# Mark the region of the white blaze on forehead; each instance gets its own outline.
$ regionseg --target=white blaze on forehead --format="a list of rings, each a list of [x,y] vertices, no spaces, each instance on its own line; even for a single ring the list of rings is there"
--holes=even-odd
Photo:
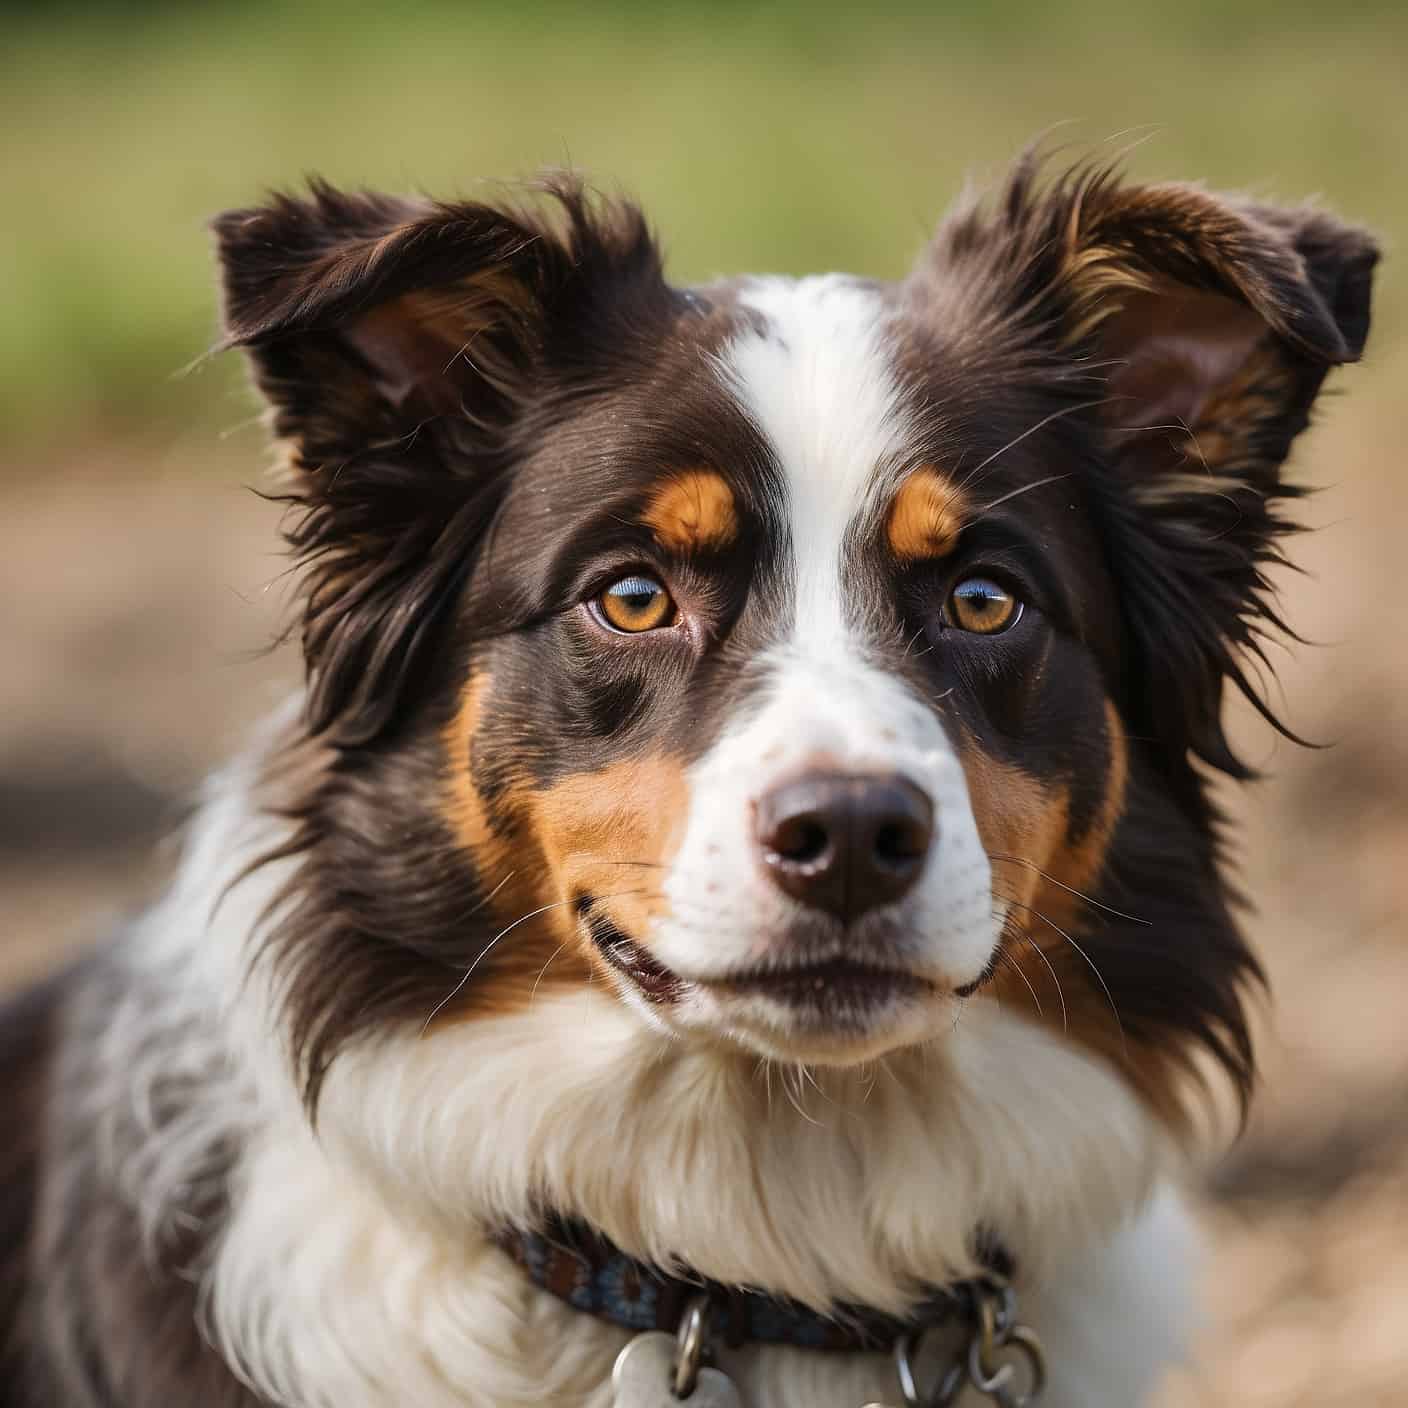
[[[782,470],[795,571],[796,639],[835,637],[845,631],[841,587],[842,551],[848,527],[866,506],[877,470],[905,449],[905,425],[883,339],[884,304],[876,292],[845,276],[831,275],[798,280],[774,279],[751,283],[740,296],[743,306],[763,316],[764,326],[738,336],[723,357],[734,391],[774,450]]]

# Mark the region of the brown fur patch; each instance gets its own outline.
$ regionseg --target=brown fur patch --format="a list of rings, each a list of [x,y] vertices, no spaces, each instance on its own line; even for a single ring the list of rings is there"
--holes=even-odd
[[[708,549],[726,549],[738,534],[738,518],[732,489],[717,472],[710,470],[691,470],[674,476],[657,491],[646,510],[644,520],[664,548],[683,554]]]
[[[1014,857],[1046,870],[1067,830],[1067,796],[1064,788],[1049,786],[1018,768],[992,758],[970,741],[960,751],[975,819],[982,842],[989,855]],[[1028,865],[998,864],[1000,898],[1026,903],[1034,897],[1039,877]]]
[[[1124,809],[1129,773],[1128,745],[1120,716],[1112,701],[1105,701],[1106,729],[1109,749],[1105,794],[1098,815],[1078,841],[1065,838],[1045,867],[1051,873],[1052,881],[1044,882],[1037,901],[1041,908],[1064,926],[1066,914],[1076,923],[1081,901],[1069,892],[1088,888],[1097,881],[1113,841],[1116,828]]]
[[[683,761],[662,755],[624,761],[535,790],[525,783],[509,788],[498,803],[503,817],[494,826],[472,776],[473,739],[492,685],[487,675],[473,674],[465,687],[459,709],[444,735],[450,775],[444,814],[456,838],[473,859],[483,879],[497,931],[518,924],[482,963],[460,998],[448,1005],[435,1024],[521,1009],[543,990],[582,983],[604,962],[593,945],[583,941],[572,900],[589,893],[618,926],[638,941],[645,940],[652,920],[661,912],[663,876],[683,833],[688,801]]]
[[[492,886],[494,875],[507,872],[510,859],[505,841],[490,825],[483,799],[474,782],[472,768],[473,740],[483,713],[483,702],[491,687],[491,679],[486,673],[472,672],[462,692],[460,705],[445,732],[444,741],[448,764],[448,785],[444,816],[455,837],[474,859],[476,865]]]
[[[957,491],[946,476],[933,467],[924,466],[911,473],[902,483],[891,504],[886,526],[888,544],[894,555],[902,561],[921,560],[945,556],[955,548],[964,519],[963,505]]]
[[[1099,977],[1082,954],[1080,927],[1090,909],[1084,897],[1098,880],[1124,809],[1128,780],[1128,748],[1117,709],[1106,700],[1109,757],[1105,796],[1098,815],[1077,842],[1070,837],[1068,796],[1065,788],[1049,788],[1020,770],[995,761],[973,748],[964,749],[964,764],[979,831],[993,860],[994,896],[1012,906],[1012,916],[993,986],[1001,1002],[1030,1011],[1038,1020],[1071,1037],[1112,1064],[1170,1123],[1177,1123],[1181,1074],[1160,1054],[1129,1043]]]
[[[663,911],[663,878],[683,835],[689,802],[683,761],[660,754],[615,763],[598,771],[571,777],[526,798],[529,825],[551,878],[554,899],[567,900],[589,893],[618,926],[638,942],[646,942],[651,921]],[[599,962],[594,947],[588,956]]]
[[[1105,795],[1096,818],[1076,840],[1071,835],[1069,795],[1064,787],[1047,785],[1021,769],[993,759],[971,743],[960,750],[975,818],[982,841],[990,855],[1016,858],[998,865],[1000,897],[1036,906],[1062,927],[1077,918],[1082,901],[1071,893],[1095,884],[1106,858],[1123,808],[1128,781],[1128,746],[1117,710],[1111,701],[1105,701],[1108,749]]]
[[[466,921],[492,925],[485,938],[494,942],[464,987],[436,1018],[432,1026],[450,1025],[459,1020],[520,1010],[543,990],[580,981],[584,973],[563,951],[573,936],[572,916],[550,882],[541,849],[533,843],[535,838],[514,821],[505,836],[503,826],[494,827],[473,776],[473,741],[492,685],[488,675],[474,672],[465,685],[458,710],[444,734],[449,779],[442,813],[455,838],[474,862],[485,897],[483,910]]]

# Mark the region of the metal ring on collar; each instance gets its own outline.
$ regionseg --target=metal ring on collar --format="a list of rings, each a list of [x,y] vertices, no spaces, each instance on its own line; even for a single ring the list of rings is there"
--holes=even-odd
[[[968,1360],[968,1377],[973,1387],[1006,1408],[1016,1408],[1037,1402],[1045,1388],[1047,1375],[1043,1348],[1036,1334],[1025,1325],[1014,1325],[1000,1339],[1000,1348],[1018,1350],[1026,1362],[1030,1376],[1030,1383],[1024,1394],[1018,1397],[1011,1387],[1017,1371],[1011,1362],[998,1365],[991,1359],[984,1363],[982,1334],[975,1336],[970,1345]]]
[[[955,1402],[964,1382],[966,1367],[961,1358],[950,1366],[933,1392],[927,1399],[920,1393],[914,1371],[914,1361],[924,1332],[916,1330],[902,1336],[895,1342],[893,1352],[895,1368],[906,1408],[947,1408]]]
[[[673,1380],[673,1392],[677,1398],[687,1398],[697,1385],[699,1371],[703,1358],[709,1329],[710,1303],[706,1295],[701,1294],[691,1299],[686,1308],[677,1333],[678,1345]]]

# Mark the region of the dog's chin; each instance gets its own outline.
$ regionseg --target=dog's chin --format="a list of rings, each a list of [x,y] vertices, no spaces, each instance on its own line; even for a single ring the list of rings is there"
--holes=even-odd
[[[834,955],[808,962],[765,963],[714,974],[680,973],[666,966],[649,949],[598,915],[588,928],[593,943],[610,968],[624,997],[647,1012],[652,1020],[684,1038],[724,1039],[766,1058],[792,1063],[843,1066],[869,1062],[897,1049],[930,1041],[952,1029],[961,1000],[981,984],[974,982],[958,988],[928,971],[898,960],[864,961]]]
[[[865,974],[857,975],[853,986],[846,978],[837,978],[811,995],[781,995],[771,992],[703,989],[696,1008],[688,1014],[691,1029],[717,1032],[761,1056],[784,1062],[823,1066],[848,1066],[872,1061],[898,1049],[927,1042],[951,1030],[958,1003],[953,993],[920,978],[896,979],[880,982]]]

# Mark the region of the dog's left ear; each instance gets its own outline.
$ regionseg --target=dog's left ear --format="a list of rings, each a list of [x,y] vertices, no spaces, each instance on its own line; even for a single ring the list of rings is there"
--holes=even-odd
[[[1072,344],[1092,345],[1108,363],[1108,419],[1122,439],[1129,473],[1144,476],[1152,493],[1168,493],[1161,476],[1177,469],[1269,490],[1329,368],[1360,357],[1368,332],[1372,271],[1378,252],[1367,236],[1318,211],[1278,209],[1229,201],[1184,186],[1113,188],[1097,185],[1085,191],[1073,211],[1057,290],[1067,299],[1066,334]]]
[[[1372,272],[1379,254],[1369,236],[1313,209],[1278,209],[1225,200],[1185,186],[1092,190],[1076,211],[1067,267],[1072,339],[1109,364],[1105,412],[1126,506],[1134,508],[1120,565],[1141,668],[1132,693],[1140,727],[1236,777],[1249,774],[1229,745],[1222,723],[1223,684],[1229,681],[1277,727],[1281,726],[1245,673],[1245,654],[1259,655],[1264,628],[1281,626],[1263,569],[1279,559],[1278,536],[1292,527],[1274,505],[1300,491],[1283,480],[1283,464],[1331,367],[1360,358],[1369,329]]]
[[[1111,469],[1106,508],[1114,562],[1135,657],[1128,681],[1132,731],[1151,730],[1180,760],[1188,750],[1222,770],[1245,776],[1222,731],[1220,705],[1229,680],[1269,714],[1243,670],[1266,624],[1278,625],[1263,569],[1278,558],[1277,535],[1290,526],[1275,510],[1276,500],[1299,492],[1282,480],[1282,465],[1330,368],[1359,358],[1368,332],[1372,273],[1378,254],[1372,238],[1315,209],[1275,209],[1180,185],[1124,186],[1108,171],[1084,171],[1043,184],[1035,157],[1020,163],[995,210],[969,208],[943,226],[922,280],[936,264],[960,300],[983,300],[966,321],[1073,396],[1099,403]]]

